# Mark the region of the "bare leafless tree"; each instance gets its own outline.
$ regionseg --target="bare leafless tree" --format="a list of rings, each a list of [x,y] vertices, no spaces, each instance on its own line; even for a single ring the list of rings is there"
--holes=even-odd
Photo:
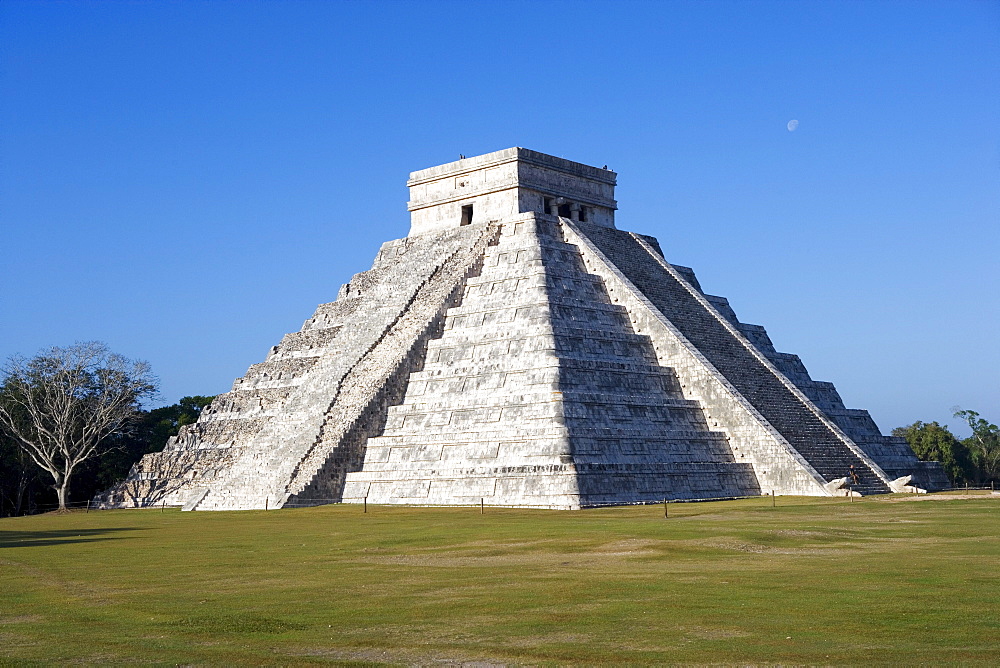
[[[22,356],[11,357],[0,371],[3,382],[0,388],[0,424],[36,464],[51,475],[61,511],[65,510],[71,478],[77,465],[100,453],[109,436],[118,432],[133,418],[142,400],[155,395],[157,382],[146,362],[131,360],[112,352],[102,342],[86,342],[63,348],[53,347],[29,359]]]

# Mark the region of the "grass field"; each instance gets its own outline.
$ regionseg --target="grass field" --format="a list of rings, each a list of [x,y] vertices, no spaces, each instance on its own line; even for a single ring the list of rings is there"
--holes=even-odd
[[[113,511],[0,519],[0,664],[39,662],[205,664],[443,664],[471,661],[523,664],[607,663],[832,664],[1000,663],[1000,501],[996,498],[909,501],[879,497],[857,501],[779,497],[775,509],[768,498],[671,506],[668,520],[659,506],[562,511],[380,507],[337,506],[268,512],[208,513]]]

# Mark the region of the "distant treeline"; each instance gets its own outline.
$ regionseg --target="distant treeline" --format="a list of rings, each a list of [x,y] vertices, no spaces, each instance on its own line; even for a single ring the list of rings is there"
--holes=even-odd
[[[977,412],[970,410],[958,410],[953,415],[965,421],[972,431],[972,435],[964,439],[958,439],[947,427],[936,422],[926,423],[919,421],[907,426],[894,429],[891,435],[905,438],[920,460],[940,462],[953,484],[957,486],[968,484],[979,486],[1000,480],[1000,428],[984,419]]]
[[[69,501],[72,506],[84,504],[96,494],[124,479],[133,465],[145,454],[161,451],[170,437],[177,434],[181,426],[195,422],[203,409],[215,397],[207,396],[189,396],[183,398],[176,404],[147,411],[138,411],[122,433],[113,435],[103,444],[107,449],[103,455],[83,462],[73,477]],[[57,505],[56,493],[52,487],[52,478],[32,462],[26,453],[7,435],[0,431],[0,517],[29,514],[51,510]]]

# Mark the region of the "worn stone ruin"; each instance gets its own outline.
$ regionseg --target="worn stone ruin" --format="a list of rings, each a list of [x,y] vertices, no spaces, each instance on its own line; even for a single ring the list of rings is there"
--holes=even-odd
[[[332,302],[320,305],[299,331],[287,335],[159,453],[145,456],[121,484],[97,497],[102,507],[182,506],[186,510],[264,509],[338,502],[385,504],[464,504],[558,508],[771,494],[821,495],[870,494],[936,489],[948,485],[940,464],[918,461],[903,439],[883,436],[866,411],[846,408],[833,384],[812,379],[797,356],[776,351],[763,327],[740,322],[725,298],[704,294],[692,270],[667,262],[655,238],[615,229],[615,173],[521,148],[512,148],[411,173],[410,236],[383,244],[371,269],[354,276]]]

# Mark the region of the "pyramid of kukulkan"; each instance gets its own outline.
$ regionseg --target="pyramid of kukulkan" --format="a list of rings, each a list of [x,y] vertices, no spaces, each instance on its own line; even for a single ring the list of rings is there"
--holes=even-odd
[[[903,439],[883,436],[866,411],[846,408],[832,383],[812,380],[798,356],[776,351],[763,327],[740,322],[725,298],[704,294],[692,270],[667,263],[655,238],[615,229],[615,173],[529,150],[512,148],[411,173],[409,181],[410,236],[383,244],[371,269],[354,276],[332,302],[320,305],[299,331],[288,334],[160,452],[143,457],[124,482],[96,499],[104,507],[178,505],[187,510],[260,509],[339,502],[430,505],[463,504],[559,508],[772,494],[819,495],[871,494],[936,489],[948,485],[939,463],[919,462]]]

